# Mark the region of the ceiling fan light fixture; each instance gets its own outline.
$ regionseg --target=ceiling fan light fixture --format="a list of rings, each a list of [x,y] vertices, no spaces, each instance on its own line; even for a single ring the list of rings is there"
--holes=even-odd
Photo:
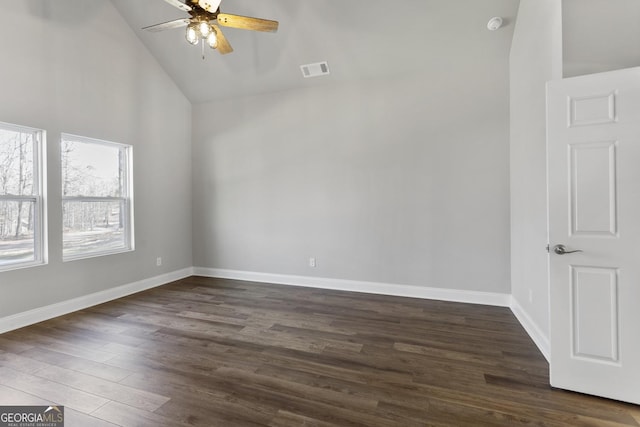
[[[217,35],[214,29],[213,31],[209,33],[208,38],[207,36],[206,41],[210,48],[215,49],[216,49],[218,44]]]
[[[202,37],[203,38],[207,38],[212,31],[212,28],[208,22],[204,21],[201,21],[199,25],[199,31]]]
[[[195,25],[189,25],[187,28],[185,37],[188,42],[193,45],[197,45],[199,41],[199,35],[197,29]]]

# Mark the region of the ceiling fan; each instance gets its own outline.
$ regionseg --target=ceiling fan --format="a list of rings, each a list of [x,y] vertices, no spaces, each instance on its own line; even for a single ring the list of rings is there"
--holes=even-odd
[[[219,7],[221,0],[164,0],[168,3],[177,8],[189,13],[190,17],[178,19],[146,27],[142,30],[154,32],[183,27],[187,28],[185,37],[190,44],[196,45],[201,41],[212,49],[216,49],[222,54],[230,54],[233,50],[220,28],[220,26],[263,32],[276,32],[278,28],[278,21],[221,13]]]

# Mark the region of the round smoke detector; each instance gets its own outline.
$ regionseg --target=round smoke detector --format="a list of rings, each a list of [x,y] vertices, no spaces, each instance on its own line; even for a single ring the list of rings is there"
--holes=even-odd
[[[490,31],[495,31],[502,27],[503,21],[504,20],[500,17],[494,17],[489,20],[487,27]]]

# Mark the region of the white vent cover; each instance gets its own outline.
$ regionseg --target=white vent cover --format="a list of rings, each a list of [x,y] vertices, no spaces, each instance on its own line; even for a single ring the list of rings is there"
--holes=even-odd
[[[325,62],[321,62],[317,63],[302,65],[300,67],[304,77],[307,78],[316,77],[330,74],[328,64],[325,60]]]

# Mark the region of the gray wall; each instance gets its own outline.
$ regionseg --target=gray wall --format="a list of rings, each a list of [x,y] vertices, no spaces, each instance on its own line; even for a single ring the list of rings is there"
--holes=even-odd
[[[304,89],[229,100],[194,106],[193,127],[194,206],[194,266],[203,267],[357,280],[456,289],[509,293],[508,59],[485,57],[471,53],[458,57],[452,54],[446,62],[417,74]],[[307,258],[316,256],[318,266],[310,269]]]
[[[14,2],[0,2],[0,52],[2,59],[0,70],[0,121],[46,129],[47,139],[49,229],[49,265],[0,273],[0,317],[70,299],[191,266],[191,105],[145,49],[108,0],[26,0]],[[61,202],[59,154],[59,139],[61,131],[133,145],[134,163],[136,252],[63,263],[62,258]],[[156,256],[163,256],[164,266],[155,267]]]
[[[561,4],[556,0],[521,0],[512,45],[510,60],[510,115],[511,119],[510,134],[511,228],[511,288],[513,297],[539,329],[541,334],[548,339],[549,328],[548,257],[545,248],[547,241],[546,156],[546,81],[562,78],[562,15]]]

